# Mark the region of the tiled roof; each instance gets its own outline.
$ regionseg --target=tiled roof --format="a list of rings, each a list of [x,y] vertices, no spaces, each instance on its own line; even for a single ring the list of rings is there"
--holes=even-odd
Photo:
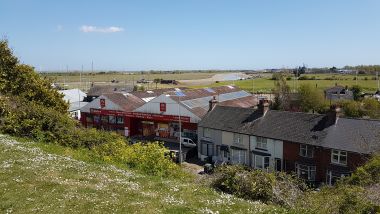
[[[102,94],[110,100],[122,108],[127,112],[132,111],[141,106],[145,103],[143,100],[131,94],[127,93],[123,94],[124,93],[110,93],[108,94]]]
[[[102,95],[102,94],[118,92],[122,92],[127,93],[125,92],[130,92],[134,89],[130,86],[118,85],[94,85],[94,86],[90,88],[87,94],[87,96],[92,97],[97,97]]]
[[[198,123],[198,126],[203,127],[207,127],[215,129],[228,131],[233,132],[243,132],[242,128],[248,124],[258,118],[262,115],[257,111],[252,108],[242,108],[226,106],[221,106],[217,105],[211,112],[207,113],[203,119]]]
[[[338,118],[337,123],[330,113],[325,115],[296,112],[279,111],[269,110],[263,117],[259,110],[255,111],[249,109],[217,106],[213,110],[205,116],[199,124],[201,126],[228,131],[241,133],[292,142],[316,145],[328,148],[331,148],[360,153],[371,153],[375,151],[380,151],[380,120],[373,120],[346,118]]]

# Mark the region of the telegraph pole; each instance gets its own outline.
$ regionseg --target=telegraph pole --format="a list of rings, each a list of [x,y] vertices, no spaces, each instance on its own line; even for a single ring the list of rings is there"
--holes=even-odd
[[[182,137],[181,122],[180,107],[180,96],[178,96],[178,109],[179,125],[179,163],[182,164],[182,145],[181,147],[182,143],[181,141]]]

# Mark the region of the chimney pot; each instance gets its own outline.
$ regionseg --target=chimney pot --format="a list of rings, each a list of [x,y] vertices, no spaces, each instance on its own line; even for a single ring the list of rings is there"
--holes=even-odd
[[[262,112],[263,116],[266,114],[269,109],[269,101],[267,99],[263,99],[259,101],[259,104],[258,109]]]
[[[217,101],[215,96],[213,96],[213,97],[209,102],[209,112],[213,110],[213,109],[216,105],[218,102],[219,101]]]

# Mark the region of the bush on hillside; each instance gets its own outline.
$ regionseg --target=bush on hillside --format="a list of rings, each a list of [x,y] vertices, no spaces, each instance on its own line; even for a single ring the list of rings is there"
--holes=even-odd
[[[125,164],[132,168],[137,169],[145,173],[150,175],[165,176],[179,176],[180,174],[179,166],[173,162],[167,154],[168,150],[164,147],[162,143],[137,143],[132,145],[128,145],[120,141],[115,141],[106,144],[102,144],[94,149],[97,154],[102,157],[106,160],[112,162]]]
[[[47,108],[35,102],[28,102],[23,98],[13,97],[9,98],[5,97],[1,97],[0,102],[0,130],[1,132],[21,137],[27,137],[41,142],[50,143],[54,143],[75,148],[80,147],[91,148],[98,145],[122,139],[118,134],[82,128],[78,122],[69,117],[67,113],[63,114],[58,112],[53,109]]]
[[[68,104],[62,99],[63,95],[58,92],[57,90],[52,87],[51,82],[47,79],[43,78],[35,72],[33,67],[24,64],[20,64],[17,58],[13,54],[12,50],[8,46],[8,42],[5,40],[0,40],[0,94],[12,96],[16,96],[21,97],[28,101],[32,101],[42,105],[46,107],[52,108],[62,113],[66,113],[68,108]]]
[[[91,129],[85,129],[76,121],[71,118],[66,114],[61,114],[54,110],[45,107],[34,102],[26,102],[24,98],[11,97],[13,98],[0,97],[0,132],[9,134],[20,137],[26,137],[41,142],[58,144],[64,146],[75,148],[87,148],[95,151],[96,157],[108,161],[119,164],[125,164],[130,167],[141,171],[147,174],[160,176],[181,175],[179,168],[166,154],[167,150],[162,144],[153,143],[151,144],[141,144],[129,145],[122,136],[115,133]]]
[[[366,186],[380,183],[380,155],[374,155],[365,165],[358,168],[356,170],[351,176],[346,179],[346,182],[352,185],[355,185]]]
[[[311,191],[305,192],[304,196],[297,201],[297,205],[293,208],[295,213],[320,213],[343,214],[350,213],[354,214],[359,213],[375,213],[379,211],[378,208],[367,199],[365,190],[361,187],[349,185],[338,185],[334,187],[327,187],[329,186],[322,187],[320,191]]]
[[[265,203],[274,203],[287,206],[292,207],[302,192],[303,189],[306,189],[306,185],[302,182],[291,175],[284,173],[275,174],[266,172],[261,170],[255,170],[237,165],[228,165],[217,168],[213,176],[213,181],[212,183],[213,187],[227,193],[235,195],[239,197],[251,200],[259,200]]]

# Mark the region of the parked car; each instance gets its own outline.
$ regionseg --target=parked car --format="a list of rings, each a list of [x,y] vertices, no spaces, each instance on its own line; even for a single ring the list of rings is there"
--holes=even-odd
[[[193,148],[191,147],[196,147],[196,143],[194,143],[194,141],[192,139],[183,137],[182,139],[181,137],[181,142],[184,147],[188,147]]]

